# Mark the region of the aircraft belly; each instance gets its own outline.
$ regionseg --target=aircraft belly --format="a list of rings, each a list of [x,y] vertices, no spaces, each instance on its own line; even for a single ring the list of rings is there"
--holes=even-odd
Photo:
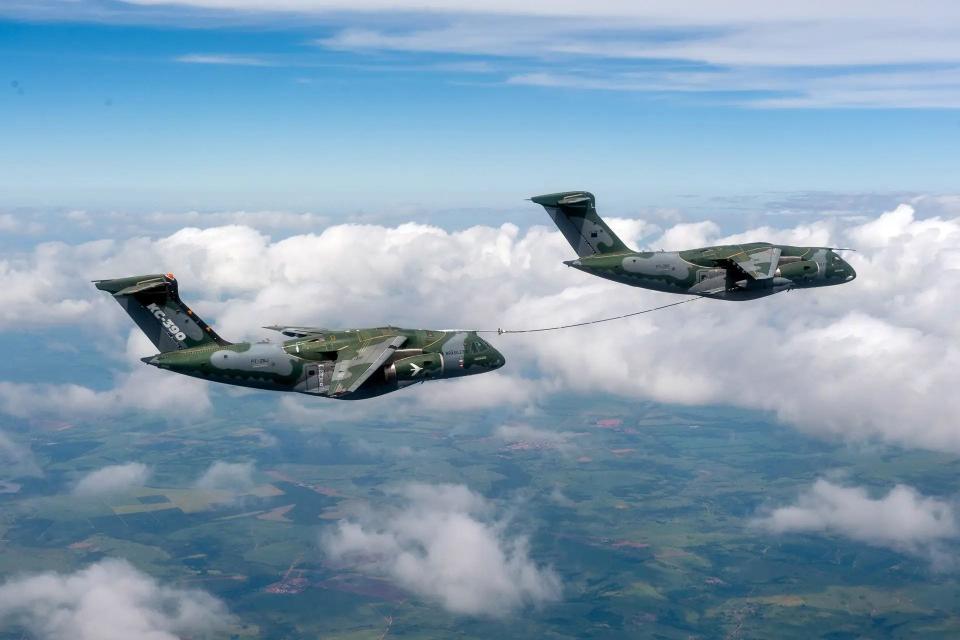
[[[688,288],[688,284],[670,277],[647,276],[642,274],[632,273],[628,273],[621,270],[607,272],[595,272],[595,275],[621,283],[652,290],[674,293],[686,293]]]
[[[732,301],[743,301],[756,299],[773,295],[779,291],[771,289],[761,290],[735,289],[731,289],[713,294],[700,294],[706,297]]]
[[[198,372],[178,371],[178,373],[201,379],[228,385],[275,391],[292,391],[291,384],[283,380],[267,375],[260,376],[242,371],[206,372],[202,373]]]

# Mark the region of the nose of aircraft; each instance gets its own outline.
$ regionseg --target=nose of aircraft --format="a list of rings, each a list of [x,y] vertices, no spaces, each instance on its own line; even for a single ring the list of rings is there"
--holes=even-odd
[[[848,263],[844,260],[844,264],[846,268],[846,274],[845,281],[851,281],[856,278],[857,274],[853,267]]]
[[[491,370],[499,369],[501,367],[505,364],[505,357],[496,349],[486,341],[483,340],[488,356],[485,365]]]
[[[851,281],[856,278],[856,272],[851,265],[836,253],[833,250],[829,251],[825,274],[828,284],[839,284]]]
[[[839,279],[843,282],[848,282],[854,280],[857,274],[853,267],[848,262],[838,255],[834,254],[838,266],[836,270],[836,273]]]

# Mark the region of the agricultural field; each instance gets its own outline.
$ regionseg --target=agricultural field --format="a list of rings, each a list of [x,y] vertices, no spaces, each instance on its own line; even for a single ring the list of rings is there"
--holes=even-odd
[[[2,430],[25,436],[43,474],[4,478],[0,495],[0,575],[9,576],[52,570],[67,573],[106,558],[121,558],[166,584],[203,590],[225,601],[236,620],[227,636],[286,638],[476,637],[583,638],[759,638],[956,637],[960,632],[960,586],[953,572],[935,570],[930,559],[829,535],[771,534],[755,522],[772,505],[789,503],[826,469],[879,489],[889,489],[894,478],[935,494],[952,491],[960,466],[952,457],[930,453],[857,448],[817,440],[780,426],[763,414],[715,407],[695,408],[631,402],[600,396],[559,398],[534,415],[470,410],[438,419],[425,410],[395,414],[372,412],[360,418],[322,401],[307,405],[308,417],[293,415],[268,394],[220,395],[211,418],[174,424],[123,419],[53,423],[7,420]],[[458,615],[385,573],[332,561],[322,541],[343,522],[396,501],[396,489],[413,483],[464,485],[499,509],[498,527],[526,541],[532,563],[556,573],[560,595],[503,615]],[[143,485],[89,499],[72,490],[78,478],[89,471],[131,460],[145,464],[152,472]],[[249,477],[243,486],[204,487],[197,479],[217,460],[248,464]],[[0,631],[1,638],[22,638],[21,628]]]

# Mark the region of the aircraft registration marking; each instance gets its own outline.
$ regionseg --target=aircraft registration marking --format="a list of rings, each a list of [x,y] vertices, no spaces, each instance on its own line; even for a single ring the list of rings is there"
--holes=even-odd
[[[187,336],[166,314],[156,303],[151,303],[146,308],[159,320],[166,331],[175,339],[180,342],[183,342]]]

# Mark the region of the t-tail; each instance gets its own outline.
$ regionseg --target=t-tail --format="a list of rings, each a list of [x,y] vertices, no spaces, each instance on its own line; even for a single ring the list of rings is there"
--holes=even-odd
[[[627,253],[632,252],[598,215],[596,211],[594,194],[583,191],[572,191],[535,196],[530,200],[543,206],[569,243],[581,258],[596,255],[606,254]]]
[[[214,344],[223,346],[231,344],[223,339],[205,322],[183,303],[179,296],[177,282],[172,274],[152,274],[115,279],[94,281],[97,288],[111,293],[161,353]]]

